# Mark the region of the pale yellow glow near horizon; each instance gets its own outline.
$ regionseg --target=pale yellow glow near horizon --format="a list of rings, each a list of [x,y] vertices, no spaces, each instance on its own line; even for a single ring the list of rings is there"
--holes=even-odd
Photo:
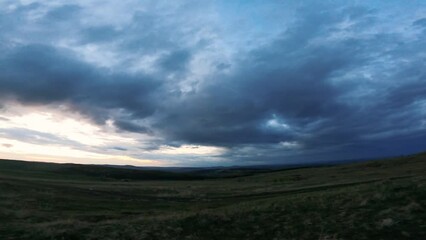
[[[76,113],[70,112],[63,106],[26,106],[15,104],[0,111],[0,158],[49,162],[95,164],[107,164],[149,166],[162,166],[173,165],[176,161],[176,157],[206,157],[216,156],[224,153],[226,149],[219,147],[195,145],[184,145],[177,147],[163,146],[155,150],[144,150],[144,143],[148,144],[156,137],[118,131],[109,120],[106,125],[100,126],[94,124]],[[28,139],[19,135],[14,136],[14,131],[37,131],[29,133]],[[53,135],[55,139],[38,139],[38,132]],[[116,151],[115,147],[125,148],[127,151]],[[48,140],[43,144],[39,143]],[[48,135],[42,137],[48,138]]]
[[[155,160],[138,159],[127,156],[119,155],[102,154],[98,153],[74,149],[66,146],[39,145],[13,140],[0,138],[0,142],[4,143],[0,147],[0,158],[48,162],[71,163],[96,164],[109,164],[126,165],[130,164],[135,165],[158,166],[163,164]]]
[[[58,146],[46,145],[38,145],[15,140],[6,139],[4,138],[0,138],[0,141],[12,146],[6,146],[3,144],[0,148],[1,151],[4,152],[7,150],[12,151],[16,154],[25,155],[31,154],[40,155],[52,156],[61,157],[66,157],[75,156],[81,158],[104,158],[106,155],[84,151],[73,149],[69,147],[57,145]]]
[[[11,136],[0,135],[0,158],[9,159],[66,163],[64,162],[94,164],[113,164],[126,165],[128,164],[142,166],[148,165],[153,166],[163,165],[163,163],[157,160],[141,159],[129,156],[123,155],[123,152],[117,153],[103,153],[96,149],[96,147],[111,146],[118,144],[122,146],[134,146],[138,144],[136,140],[130,136],[126,136],[116,133],[114,128],[109,125],[104,128],[95,125],[75,114],[68,113],[59,107],[59,109],[51,109],[47,107],[28,107],[16,104],[11,108],[3,109],[0,113],[0,130],[11,130],[18,129],[34,131],[50,134],[61,139],[68,140],[84,146],[84,149],[78,149],[72,145],[68,146],[66,142],[54,142],[47,144],[39,144],[31,143],[30,140],[14,138]]]
[[[116,136],[104,133],[99,127],[82,120],[77,120],[57,113],[47,112],[37,112],[16,116],[8,117],[9,121],[7,122],[5,127],[11,128],[13,127],[22,128],[48,133],[78,142],[90,146],[100,146],[110,142],[120,142],[129,144],[130,143],[134,143],[134,139]]]

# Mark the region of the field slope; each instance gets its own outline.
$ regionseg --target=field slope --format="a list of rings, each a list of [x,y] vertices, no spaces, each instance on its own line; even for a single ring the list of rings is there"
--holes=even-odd
[[[231,177],[209,179],[191,172],[179,173],[154,170],[120,169],[98,166],[47,164],[0,160],[0,239],[217,239],[426,239],[426,153],[405,157],[337,166],[304,168],[243,175],[239,172]]]

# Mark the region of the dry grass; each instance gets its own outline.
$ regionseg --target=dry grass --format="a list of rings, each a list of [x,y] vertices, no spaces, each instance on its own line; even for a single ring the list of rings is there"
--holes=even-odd
[[[115,181],[92,178],[81,178],[67,175],[42,177],[42,171],[33,176],[30,168],[25,175],[13,174],[13,169],[0,169],[0,239],[222,239],[426,239],[426,216],[425,212],[426,192],[426,155],[412,157],[376,162],[330,167],[299,169],[260,174],[240,178],[188,181]]]

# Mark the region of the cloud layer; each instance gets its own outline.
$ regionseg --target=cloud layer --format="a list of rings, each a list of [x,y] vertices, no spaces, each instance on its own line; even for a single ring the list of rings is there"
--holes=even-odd
[[[230,4],[224,1],[170,3],[166,1],[130,1],[72,1],[65,5],[56,1],[7,1],[0,3],[0,99],[11,108],[17,103],[29,106],[59,106],[69,112],[76,113],[100,127],[114,129],[117,135],[131,133],[139,144],[138,150],[117,144],[109,149],[127,153],[136,158],[158,158],[184,165],[215,164],[213,159],[220,159],[222,164],[282,163],[382,156],[426,150],[426,5],[419,2],[402,5],[396,1],[356,4],[328,2],[318,3],[311,2],[297,3],[280,1],[265,3],[255,1]],[[158,151],[167,147],[187,152],[188,146],[200,146],[219,150],[194,158]],[[45,134],[40,130],[43,141],[54,141],[80,149],[80,145]],[[27,139],[26,134],[33,134],[21,129],[8,129],[8,138]]]

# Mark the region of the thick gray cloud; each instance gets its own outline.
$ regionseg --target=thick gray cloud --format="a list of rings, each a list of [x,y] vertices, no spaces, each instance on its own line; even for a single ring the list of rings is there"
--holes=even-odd
[[[177,71],[184,71],[186,68],[191,56],[191,52],[184,50],[177,50],[170,53],[166,56],[161,59],[159,63],[162,68],[166,71],[172,72]]]
[[[423,74],[419,72],[422,67],[410,65],[402,68],[377,81],[386,81],[375,87],[363,82],[362,76],[356,76],[356,79],[336,83],[337,80],[344,79],[348,72],[362,73],[362,68],[387,55],[397,57],[403,54],[414,54],[413,49],[399,49],[404,40],[400,36],[373,34],[367,38],[354,36],[316,44],[315,40],[328,37],[334,33],[333,26],[350,16],[356,24],[364,25],[365,18],[372,19],[369,12],[355,8],[342,11],[305,12],[294,25],[282,33],[280,37],[269,44],[253,50],[241,61],[237,63],[239,67],[232,76],[215,76],[196,92],[189,95],[167,112],[165,117],[157,123],[159,129],[163,129],[176,140],[184,140],[198,143],[231,146],[242,144],[277,144],[284,141],[300,141],[305,149],[329,147],[344,144],[358,144],[364,140],[362,136],[377,132],[392,132],[398,126],[408,129],[414,121],[418,123],[424,118],[424,114],[416,115],[410,105],[425,100],[424,86],[426,81]],[[360,96],[347,102],[341,100],[359,88],[366,88],[366,93],[370,90],[381,92],[384,98],[367,101]],[[281,129],[272,126],[263,127],[273,118],[289,126]],[[410,42],[419,49],[424,49],[420,37]],[[405,122],[396,116],[405,112],[413,117],[405,116]],[[412,64],[419,60],[412,56]]]
[[[110,109],[126,109],[134,117],[144,117],[150,115],[155,110],[150,99],[153,93],[162,83],[142,74],[135,75],[122,73],[109,74],[105,69],[95,68],[68,55],[70,54],[45,45],[26,45],[21,47],[16,47],[4,53],[0,60],[0,92],[3,98],[7,97],[14,98],[26,104],[45,104],[61,102],[69,104],[77,110],[89,115],[100,123],[104,123],[109,117],[108,113]]]
[[[398,9],[387,5],[375,4],[358,5],[326,2],[318,5],[292,6],[291,18],[267,19],[273,27],[263,26],[262,31],[271,33],[261,39],[254,30],[242,35],[230,16],[213,11],[214,7],[225,3],[219,2],[202,7],[194,2],[180,5],[154,4],[151,10],[149,6],[129,5],[128,20],[116,24],[88,17],[89,7],[77,4],[58,6],[49,6],[40,4],[22,5],[0,15],[1,39],[5,40],[0,46],[0,93],[3,100],[15,99],[25,104],[42,104],[62,103],[94,120],[98,124],[104,124],[110,119],[119,130],[155,136],[161,139],[154,144],[175,146],[193,144],[225,147],[229,150],[222,156],[236,163],[275,163],[298,160],[324,160],[383,156],[424,150],[426,146],[426,73],[425,18],[418,15],[426,12],[425,6],[406,6],[406,11],[417,11],[417,14],[405,14],[396,19],[391,18]],[[26,33],[32,33],[32,38],[22,38]],[[271,12],[281,4],[270,5]],[[255,3],[246,7],[256,9]],[[25,22],[23,30],[17,28]],[[19,16],[17,21],[10,16]]]
[[[134,123],[130,121],[122,120],[115,120],[114,123],[115,126],[125,131],[143,133],[149,133],[149,129],[148,128]]]

